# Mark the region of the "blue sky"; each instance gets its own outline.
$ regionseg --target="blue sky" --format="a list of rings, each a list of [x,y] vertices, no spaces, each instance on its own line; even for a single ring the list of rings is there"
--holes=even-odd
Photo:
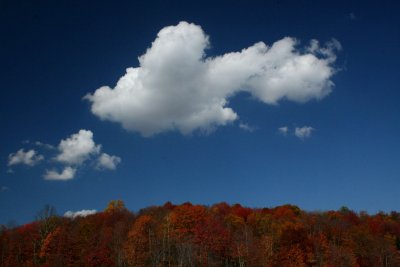
[[[102,210],[111,199],[123,199],[129,209],[136,210],[151,205],[160,205],[167,201],[211,204],[222,201],[256,207],[268,207],[290,203],[307,210],[337,209],[344,205],[358,211],[399,210],[398,194],[400,186],[400,126],[399,87],[400,31],[399,4],[395,1],[305,1],[214,1],[189,4],[183,1],[157,1],[153,3],[122,1],[91,4],[84,1],[4,1],[0,4],[1,36],[0,54],[1,102],[0,109],[2,128],[0,142],[0,223],[30,221],[46,203],[55,206],[59,213],[89,209]],[[127,76],[129,81],[117,91],[115,87],[128,68],[135,69]],[[95,94],[101,86],[108,95],[104,97]],[[312,48],[310,40],[319,40],[319,45]]]

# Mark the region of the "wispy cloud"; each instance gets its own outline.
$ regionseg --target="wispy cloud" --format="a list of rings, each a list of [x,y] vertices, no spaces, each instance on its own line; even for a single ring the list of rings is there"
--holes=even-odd
[[[305,139],[311,137],[312,133],[315,129],[312,127],[308,126],[305,126],[301,127],[296,127],[295,130],[295,136],[299,138],[304,140]]]
[[[289,128],[287,126],[283,126],[278,128],[278,133],[280,133],[282,135],[286,136],[288,132]]]
[[[8,166],[18,165],[20,164],[24,165],[33,166],[37,164],[45,158],[41,155],[36,152],[38,151],[33,150],[33,149],[25,151],[24,149],[21,149],[17,151],[17,152],[9,154],[8,159]]]
[[[37,140],[34,144],[37,146],[46,148],[47,149],[54,149],[56,148],[52,145],[38,141]]]
[[[91,210],[87,210],[73,211],[68,211],[64,213],[64,217],[75,219],[77,217],[85,217],[97,213],[97,210],[93,210],[95,209]]]
[[[354,12],[350,12],[352,13],[349,13],[348,18],[349,16],[350,20],[356,20],[357,18]]]
[[[284,136],[287,136],[288,134],[296,136],[298,138],[303,140],[311,137],[312,133],[315,129],[314,128],[310,126],[296,127],[292,130],[287,126],[283,126],[278,128],[278,133]]]
[[[0,192],[5,192],[10,190],[10,188],[6,186],[1,186],[0,188]]]
[[[25,145],[30,145],[42,148],[51,149],[55,149],[55,147],[53,145],[41,142],[42,141],[34,141],[34,142],[30,140],[26,139],[25,141],[24,139],[21,143]]]
[[[249,132],[253,132],[257,129],[255,128],[257,127],[251,126],[250,125],[246,123],[240,122],[239,124],[239,128],[245,131]]]

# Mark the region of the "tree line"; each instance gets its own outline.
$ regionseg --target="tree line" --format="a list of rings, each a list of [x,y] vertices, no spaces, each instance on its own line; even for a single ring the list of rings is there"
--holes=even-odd
[[[122,200],[110,201],[104,211],[84,217],[67,218],[56,215],[53,208],[47,206],[32,223],[8,229],[3,226],[0,231],[0,266],[111,266],[126,267],[130,266],[173,267],[200,266],[243,267],[247,266],[264,267],[305,267],[309,266],[328,267],[379,267],[400,266],[400,212],[370,214],[363,212],[357,213],[344,207],[337,211],[315,212],[306,212],[293,205],[285,205],[272,208],[249,208],[236,204],[219,203],[211,206],[195,205],[188,203],[174,205],[168,202],[162,206],[152,206],[134,213],[126,209]]]

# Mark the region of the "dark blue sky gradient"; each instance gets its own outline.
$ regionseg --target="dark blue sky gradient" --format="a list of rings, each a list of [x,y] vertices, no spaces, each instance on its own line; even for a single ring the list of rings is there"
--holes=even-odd
[[[61,215],[68,210],[103,209],[110,199],[123,199],[132,210],[169,201],[208,204],[224,201],[255,207],[266,207],[291,203],[308,210],[336,209],[344,205],[358,211],[400,210],[399,194],[400,182],[400,75],[400,21],[398,1],[215,1],[196,3],[188,1],[82,1],[8,1],[0,2],[0,115],[2,128],[0,142],[0,187],[10,188],[0,192],[0,224],[12,220],[22,223],[32,220],[36,212],[48,203],[54,205]],[[207,56],[214,56],[244,48],[260,41],[270,44],[286,36],[296,37],[304,45],[314,38],[322,42],[335,38],[344,46],[335,65],[339,71],[332,79],[336,85],[332,93],[321,101],[313,101],[303,104],[282,101],[279,106],[269,106],[256,101],[246,94],[240,94],[230,99],[230,104],[242,120],[258,128],[253,133],[245,132],[235,125],[218,128],[213,134],[184,136],[176,132],[161,134],[148,139],[124,130],[116,123],[104,122],[91,114],[89,104],[81,98],[103,85],[114,86],[127,67],[138,67],[137,57],[145,52],[160,29],[183,20],[199,24],[210,37],[211,45]],[[106,152],[122,157],[122,162],[115,171],[97,172],[86,166],[72,181],[44,181],[42,175],[47,166],[43,164],[33,167],[15,166],[13,174],[7,173],[8,155],[25,146],[23,140],[40,141],[54,145],[80,129],[93,130],[95,142],[103,145]],[[302,141],[293,136],[280,136],[276,129],[285,125],[292,127],[310,125],[316,129],[311,138]]]

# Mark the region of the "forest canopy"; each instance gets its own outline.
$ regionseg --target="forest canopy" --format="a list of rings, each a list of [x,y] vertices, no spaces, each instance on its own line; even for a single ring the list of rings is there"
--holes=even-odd
[[[154,206],[143,209],[135,213],[128,210],[122,200],[112,200],[102,212],[69,218],[56,215],[53,207],[47,206],[40,212],[34,222],[12,228],[0,227],[0,266],[172,266],[312,266],[400,266],[400,212],[370,214],[363,212],[357,213],[345,207],[337,211],[307,212],[294,205],[285,205],[272,208],[249,208],[236,204],[219,203],[211,206],[196,205],[189,203],[177,205],[168,202],[161,206]]]

